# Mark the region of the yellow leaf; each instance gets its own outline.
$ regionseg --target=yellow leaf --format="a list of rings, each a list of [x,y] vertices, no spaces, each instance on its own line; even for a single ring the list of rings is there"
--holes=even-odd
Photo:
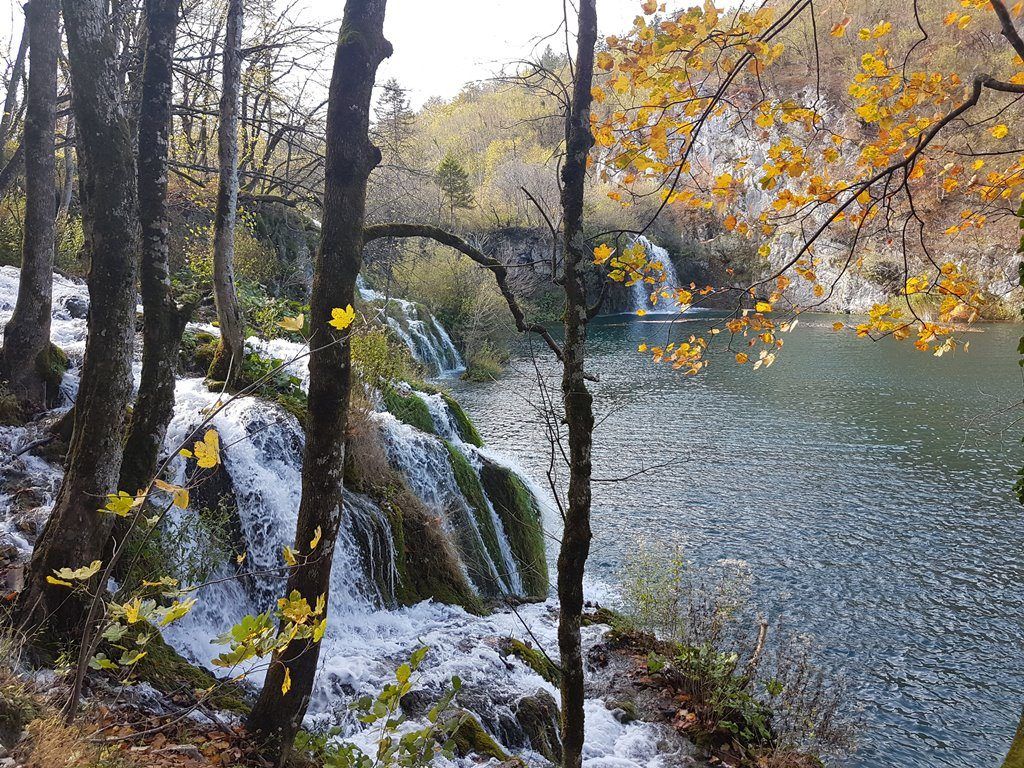
[[[319,526],[317,526],[314,535],[309,544],[310,550],[315,550],[319,543],[321,539],[322,535],[322,528]]]
[[[611,54],[607,52],[601,52],[596,55],[595,63],[597,67],[603,70],[609,70],[613,68],[614,64],[614,60]]]
[[[772,306],[770,303],[763,301],[758,301],[755,306],[755,311],[760,312],[768,312],[772,311]]]
[[[45,580],[50,584],[67,587],[73,587],[72,583],[64,580],[59,579],[53,576],[48,575]]]
[[[344,309],[338,308],[332,309],[332,320],[328,323],[338,330],[344,330],[351,325],[354,320],[355,313],[351,304]]]
[[[293,567],[297,565],[297,560],[294,552],[291,547],[285,546],[282,552],[282,556],[284,560],[288,566]]]
[[[638,347],[638,351],[641,352],[646,352],[649,346],[645,343],[641,343]]]
[[[636,311],[636,315],[643,317],[647,314],[647,311],[643,309],[640,309]]]
[[[594,264],[605,264],[615,251],[612,248],[606,244],[602,244],[594,248]]]
[[[658,5],[657,0],[645,0],[642,5],[642,9],[646,15],[650,15],[655,13],[657,9]]]
[[[999,124],[990,128],[990,132],[996,139],[1001,139],[1008,135],[1008,126],[1004,124]]]
[[[113,494],[108,494],[105,506],[98,511],[109,513],[121,517],[126,517],[131,510],[136,506],[141,503],[141,499],[130,495],[123,491],[119,491]]]
[[[127,603],[122,606],[127,623],[132,624],[137,623],[142,617],[142,601],[140,597],[136,597],[135,599]]]
[[[193,453],[199,468],[208,469],[217,466],[220,462],[219,450],[220,446],[218,433],[215,430],[211,429],[206,432],[202,441],[195,442],[193,449]]]
[[[289,691],[291,687],[291,683],[290,670],[286,665],[284,676],[281,687],[281,691],[283,695],[286,695]]]
[[[845,36],[847,27],[851,21],[851,17],[848,16],[833,25],[830,31],[830,35],[834,37],[841,37]]]
[[[736,362],[741,365],[747,363],[749,360],[749,356],[745,353],[740,352],[735,355]]]
[[[158,488],[173,495],[173,504],[179,508],[186,509],[189,503],[189,493],[188,489],[171,484],[157,478],[153,484]]]
[[[833,331],[837,332],[842,330],[846,326],[841,322],[835,322],[832,327]]]
[[[278,326],[287,331],[301,332],[304,326],[305,322],[304,314],[301,313],[293,318],[286,317],[277,323]]]
[[[102,565],[101,560],[94,560],[89,565],[74,569],[66,567],[54,570],[54,574],[61,579],[70,580],[87,580],[99,572]]]

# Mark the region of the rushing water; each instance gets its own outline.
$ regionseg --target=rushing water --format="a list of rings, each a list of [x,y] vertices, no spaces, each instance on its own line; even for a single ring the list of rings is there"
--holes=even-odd
[[[970,353],[937,358],[894,343],[875,343],[831,332],[832,316],[806,317],[791,335],[776,365],[758,372],[735,364],[725,348],[711,350],[712,365],[698,377],[685,377],[636,353],[638,342],[664,342],[669,323],[618,317],[593,326],[590,351],[599,424],[595,444],[595,477],[611,479],[654,468],[628,481],[595,485],[593,574],[613,580],[626,550],[644,535],[678,542],[698,564],[738,557],[751,565],[758,598],[771,614],[817,636],[825,662],[851,679],[852,705],[862,707],[864,725],[851,766],[911,768],[998,766],[1008,747],[1024,700],[1024,513],[1010,490],[1024,458],[1020,449],[1022,380],[1015,353],[1018,326],[992,326],[970,336]],[[525,348],[508,375],[487,385],[460,385],[457,394],[494,448],[515,457],[535,477],[543,477],[549,463],[541,420],[532,407],[538,400],[535,369]],[[708,325],[708,315],[695,315],[675,327],[688,333]],[[553,365],[544,363],[551,392],[559,392]]]

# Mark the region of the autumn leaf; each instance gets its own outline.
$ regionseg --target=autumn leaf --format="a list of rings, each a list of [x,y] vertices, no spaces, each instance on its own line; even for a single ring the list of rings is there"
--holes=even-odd
[[[206,432],[202,441],[198,441],[194,444],[193,453],[199,468],[208,469],[217,466],[220,462],[219,448],[220,448],[218,433],[215,430],[211,429]]]
[[[657,0],[645,0],[642,5],[642,9],[645,14],[649,15],[653,14],[657,11],[658,5]]]
[[[297,565],[297,559],[294,550],[289,546],[285,546],[282,551],[282,555],[283,559],[288,566],[293,567]]]
[[[321,526],[317,526],[313,537],[309,543],[310,551],[315,550],[319,543],[321,539],[322,535],[322,530]]]
[[[116,493],[108,494],[105,506],[98,511],[116,515],[120,517],[126,517],[131,510],[136,506],[141,503],[142,500],[123,491],[117,491]]]
[[[155,479],[153,484],[161,490],[172,494],[173,498],[173,504],[180,509],[186,509],[189,504],[189,493],[188,489],[171,484],[159,479]]]
[[[844,329],[844,323],[840,322],[835,322],[832,327],[832,330],[836,332],[840,331]]]
[[[64,580],[59,579],[49,574],[46,578],[47,583],[54,585],[68,587],[72,587],[73,585],[71,582]]]
[[[772,306],[770,303],[763,301],[758,301],[755,306],[755,311],[764,313],[765,312],[772,312]]]
[[[841,37],[845,36],[847,27],[851,21],[851,17],[847,16],[840,21],[833,25],[830,31],[830,35],[834,37]]]
[[[328,323],[338,330],[344,330],[350,326],[354,320],[355,312],[351,304],[344,309],[338,308],[332,309],[332,320]]]
[[[88,580],[100,570],[102,563],[100,560],[94,560],[89,565],[74,569],[66,567],[54,570],[54,574],[60,579],[67,580]]]
[[[1008,126],[1004,124],[998,124],[989,129],[992,136],[998,139],[1001,139],[1007,136],[1009,131]]]
[[[303,330],[305,323],[305,318],[303,313],[301,313],[295,317],[285,317],[277,323],[278,326],[287,331],[300,332]]]
[[[594,264],[605,264],[613,254],[615,250],[606,244],[602,244],[594,248]]]
[[[286,665],[285,669],[284,676],[281,686],[281,691],[283,695],[287,694],[291,688],[291,681],[290,670]]]
[[[745,353],[740,352],[735,355],[736,362],[741,365],[747,363],[750,357]]]

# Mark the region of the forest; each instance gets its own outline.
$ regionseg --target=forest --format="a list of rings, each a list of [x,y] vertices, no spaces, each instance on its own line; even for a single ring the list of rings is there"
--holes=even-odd
[[[547,768],[1024,768],[1024,334],[1024,4],[997,0],[687,0],[436,0],[9,0],[0,18],[0,768]]]

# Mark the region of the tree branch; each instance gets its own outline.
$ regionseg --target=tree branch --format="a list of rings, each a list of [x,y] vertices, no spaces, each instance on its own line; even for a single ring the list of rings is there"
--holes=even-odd
[[[490,270],[494,275],[497,284],[513,316],[517,329],[521,332],[535,333],[542,338],[560,361],[564,358],[562,348],[543,325],[527,322],[525,315],[508,283],[506,266],[496,259],[485,254],[461,238],[454,234],[435,226],[424,224],[392,223],[365,227],[363,234],[363,244],[382,238],[410,238],[417,237],[428,238],[461,252],[478,264]]]

